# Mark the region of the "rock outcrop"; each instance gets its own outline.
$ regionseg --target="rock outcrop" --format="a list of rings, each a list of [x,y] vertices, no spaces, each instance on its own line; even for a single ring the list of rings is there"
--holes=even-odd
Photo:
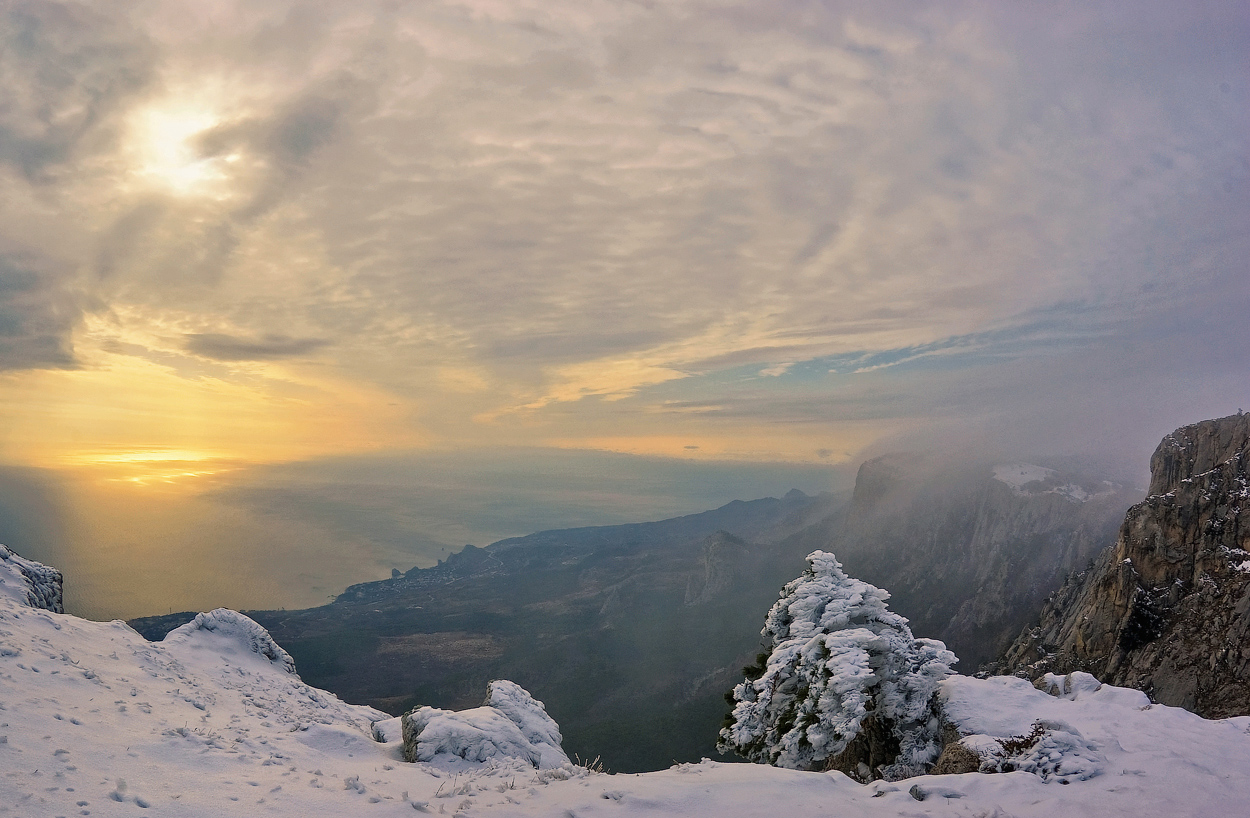
[[[0,545],[0,594],[7,595],[30,607],[47,610],[57,613],[64,613],[63,600],[63,578],[60,571],[44,564],[22,558],[5,546]]]
[[[173,630],[164,638],[167,643],[174,644],[196,639],[201,632],[213,634],[235,644],[244,651],[261,656],[288,673],[298,677],[294,661],[290,655],[275,642],[267,630],[249,617],[231,609],[219,608],[212,611],[196,614],[192,621]]]
[[[1091,569],[1070,579],[1045,605],[1038,625],[1028,629],[1006,650],[1002,670],[1032,678],[1050,672],[1088,671],[1110,684],[1142,689],[1156,702],[1184,707],[1210,718],[1250,713],[1250,476],[1250,415],[1241,414],[1186,426],[1165,437],[1151,458],[1150,496],[1128,510],[1115,545],[1101,554]]]
[[[730,590],[741,567],[747,564],[751,548],[749,543],[724,531],[719,531],[703,540],[699,561],[702,573],[695,573],[688,581],[685,597],[685,605],[690,606],[709,604]]]

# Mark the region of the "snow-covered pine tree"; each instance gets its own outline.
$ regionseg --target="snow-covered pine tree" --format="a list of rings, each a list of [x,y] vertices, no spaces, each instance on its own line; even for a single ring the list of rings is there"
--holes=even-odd
[[[940,641],[913,638],[907,619],[887,608],[888,592],[846,575],[833,554],[817,550],[807,557],[809,567],[802,576],[788,583],[767,616],[762,635],[772,649],[732,692],[734,708],[720,736],[719,750],[734,751],[752,761],[796,769],[842,769],[862,780],[881,778],[893,780],[924,772],[936,759],[941,749],[936,697],[938,683],[950,674],[957,657]]]

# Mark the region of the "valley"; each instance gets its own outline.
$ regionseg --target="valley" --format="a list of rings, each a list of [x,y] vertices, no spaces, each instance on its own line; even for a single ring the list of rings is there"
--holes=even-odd
[[[851,574],[891,591],[891,606],[912,621],[916,635],[947,640],[968,674],[1001,652],[1052,591],[1111,541],[1125,508],[1141,495],[1091,477],[1031,466],[1026,482],[996,479],[995,464],[949,462],[897,454],[863,464],[852,496],[789,494],[784,497],[735,502],[711,511],[657,522],[548,531],[462,550],[436,566],[348,588],[330,605],[299,611],[249,611],[296,660],[303,678],[348,700],[397,714],[419,705],[460,708],[477,705],[488,680],[507,677],[533,692],[561,725],[570,756],[601,759],[614,772],[653,770],[706,757],[717,758],[716,732],[727,709],[724,696],[761,649],[759,625],[783,585],[802,571],[806,554],[819,548],[832,551]],[[155,639],[191,618],[189,613],[131,621],[139,631]]]

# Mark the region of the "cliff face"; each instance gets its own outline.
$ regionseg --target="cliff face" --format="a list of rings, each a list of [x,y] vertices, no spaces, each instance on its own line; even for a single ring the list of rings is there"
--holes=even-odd
[[[1005,653],[1004,670],[1022,675],[1087,670],[1110,684],[1141,688],[1160,703],[1181,706],[1211,718],[1250,713],[1250,515],[1242,513],[1250,508],[1250,415],[1238,415],[1183,427],[1164,438],[1152,457],[1150,496],[1128,510],[1115,545],[1102,554],[1092,569],[1072,579],[1047,602],[1038,625],[1025,631]]]

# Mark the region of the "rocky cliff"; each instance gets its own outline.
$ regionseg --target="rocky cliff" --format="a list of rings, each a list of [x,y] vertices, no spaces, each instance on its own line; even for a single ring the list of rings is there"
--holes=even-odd
[[[1039,623],[1021,634],[1004,655],[1004,671],[1035,677],[1044,672],[1089,671],[1107,683],[1141,689],[1159,703],[1181,706],[1210,718],[1250,713],[1250,516],[1250,507],[1250,415],[1240,414],[1183,427],[1164,438],[1150,460],[1152,476],[1148,498],[1128,510],[1115,545],[1103,553],[1089,570],[1071,580],[1045,604]]]

